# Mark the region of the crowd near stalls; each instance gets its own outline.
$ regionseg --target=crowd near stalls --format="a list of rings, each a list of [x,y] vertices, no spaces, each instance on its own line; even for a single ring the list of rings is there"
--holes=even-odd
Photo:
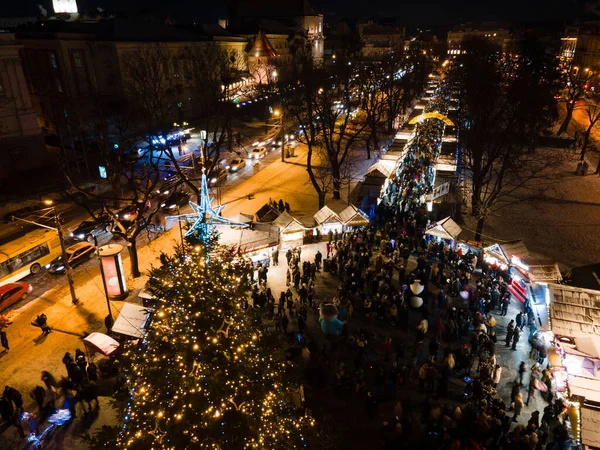
[[[344,429],[345,448],[510,450],[567,449],[574,443],[584,442],[596,417],[595,398],[587,392],[600,364],[600,348],[593,340],[577,341],[594,334],[599,313],[592,293],[560,289],[560,285],[541,281],[544,270],[533,271],[517,251],[504,245],[495,261],[486,256],[491,250],[458,241],[459,226],[450,220],[432,221],[427,200],[435,188],[435,166],[448,124],[438,118],[450,109],[451,93],[443,82],[430,83],[431,95],[422,111],[438,113],[409,127],[408,137],[381,192],[371,220],[359,208],[328,205],[316,213],[308,227],[283,200],[271,202],[256,213],[247,239],[239,229],[232,234],[249,246],[260,232],[269,234],[256,256],[255,284],[243,308],[264,308],[268,327],[290,337],[289,358],[304,367],[306,404],[311,404],[316,417],[325,423],[332,404],[344,405],[335,427]],[[101,371],[78,353],[64,358],[68,378],[58,383],[46,374],[31,394],[40,405],[40,416],[54,413],[57,387],[64,391],[61,398],[72,415],[78,398],[87,414],[95,394],[92,382],[118,375],[118,361],[113,358]],[[23,432],[22,395],[7,389],[1,403],[8,424]],[[525,298],[515,297],[512,280],[517,271],[523,275]],[[304,244],[309,231],[317,246],[293,245],[302,231]],[[537,286],[547,286],[540,304]],[[319,285],[328,287],[326,295],[316,290]]]
[[[558,391],[546,337],[542,337],[530,304],[512,296],[510,270],[518,261],[514,259],[505,267],[483,258],[483,248],[456,241],[460,228],[452,220],[431,221],[426,201],[434,186],[436,161],[447,124],[435,118],[417,123],[375,209],[376,213],[369,225],[351,230],[342,226],[340,214],[326,206],[314,216],[326,242],[325,251],[307,260],[301,248],[287,251],[286,287],[277,295],[268,288],[266,275],[260,275],[249,306],[268,308],[277,330],[298,332],[295,354],[304,364],[309,392],[328,392],[351,407],[361,405],[366,423],[378,422],[378,435],[369,435],[371,448],[510,449],[566,449],[571,445],[575,419],[571,402]],[[424,109],[442,114],[448,109],[450,94],[442,82]],[[326,272],[339,282],[335,295],[324,298],[315,294],[316,280]],[[311,334],[311,323],[317,322],[321,335]]]

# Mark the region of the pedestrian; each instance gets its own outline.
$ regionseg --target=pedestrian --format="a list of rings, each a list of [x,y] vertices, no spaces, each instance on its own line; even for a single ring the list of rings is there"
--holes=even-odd
[[[523,377],[526,372],[526,365],[524,361],[522,361],[519,366],[518,372],[519,376],[519,385],[522,386],[523,386]]]
[[[19,415],[16,413],[10,400],[3,396],[0,399],[0,416],[4,422],[5,422],[9,425],[12,425],[16,427],[18,431],[21,438],[25,438],[25,434],[21,425]]]
[[[511,350],[516,351],[516,347],[519,341],[521,332],[519,328],[515,326],[513,338]]]
[[[34,399],[39,409],[40,413],[40,415],[43,411],[44,402],[45,394],[45,389],[41,386],[38,385],[31,391],[30,396],[33,400]]]
[[[90,381],[98,382],[98,369],[95,363],[94,362],[90,362],[87,367],[87,376]]]
[[[510,302],[510,296],[505,296],[502,301],[502,316],[506,316]]]
[[[283,314],[282,320],[282,324],[283,332],[287,334],[289,322],[287,315]],[[291,311],[290,312],[291,314]]]
[[[492,377],[493,379],[493,387],[496,389],[500,381],[502,372],[502,367],[498,364],[496,364],[493,373]]]
[[[280,249],[276,248],[272,251],[272,256],[273,264],[274,266],[278,266],[279,250]]]
[[[506,338],[505,343],[506,341],[506,347],[510,347],[511,343],[514,333],[515,326],[514,325],[514,320],[511,320],[507,327],[507,331]]]
[[[42,335],[46,335],[50,333],[51,332],[51,328],[47,325],[47,316],[43,313],[37,316],[35,320],[35,324],[40,327],[42,331]]]
[[[9,386],[5,386],[3,396],[13,403],[15,407],[17,414],[23,413],[23,401],[21,393],[15,388]]]
[[[512,420],[513,422],[517,422],[517,419],[521,412],[524,405],[523,400],[522,394],[519,392],[516,397],[514,403],[514,414]]]
[[[536,385],[537,380],[536,376],[532,373],[530,377],[530,382],[528,390],[528,395],[527,399],[525,403],[528,407],[530,399],[535,396],[535,392],[537,388]]]
[[[6,332],[0,329],[0,343],[4,349],[8,352],[10,350],[9,345],[9,344]]]

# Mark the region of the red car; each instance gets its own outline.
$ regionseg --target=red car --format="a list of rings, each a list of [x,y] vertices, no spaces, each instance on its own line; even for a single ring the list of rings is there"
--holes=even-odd
[[[25,282],[18,282],[14,283],[10,283],[2,286],[0,286],[0,311],[4,310],[19,300],[24,300],[27,296],[32,290],[32,286]]]

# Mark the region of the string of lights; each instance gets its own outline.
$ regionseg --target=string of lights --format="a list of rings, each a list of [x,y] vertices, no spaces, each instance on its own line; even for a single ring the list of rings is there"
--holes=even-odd
[[[273,338],[256,317],[241,308],[250,288],[248,275],[252,269],[252,262],[219,245],[211,247],[209,259],[200,253],[179,251],[173,256],[162,257],[163,266],[153,271],[147,287],[156,299],[156,316],[143,344],[131,350],[124,357],[132,362],[127,372],[130,396],[124,423],[116,445],[125,449],[181,449],[185,448],[212,449],[284,449],[308,447],[308,433],[315,421],[290,402],[296,386],[286,381],[289,368],[282,353],[273,348]]]

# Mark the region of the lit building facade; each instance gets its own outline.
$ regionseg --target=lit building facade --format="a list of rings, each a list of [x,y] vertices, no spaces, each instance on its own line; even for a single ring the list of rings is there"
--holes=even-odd
[[[486,39],[500,47],[503,51],[510,37],[510,30],[499,27],[494,24],[487,24],[479,27],[475,27],[470,25],[464,25],[454,30],[448,32],[447,41],[447,51],[449,56],[455,56],[461,54],[463,50],[462,45],[465,40],[474,37]]]

